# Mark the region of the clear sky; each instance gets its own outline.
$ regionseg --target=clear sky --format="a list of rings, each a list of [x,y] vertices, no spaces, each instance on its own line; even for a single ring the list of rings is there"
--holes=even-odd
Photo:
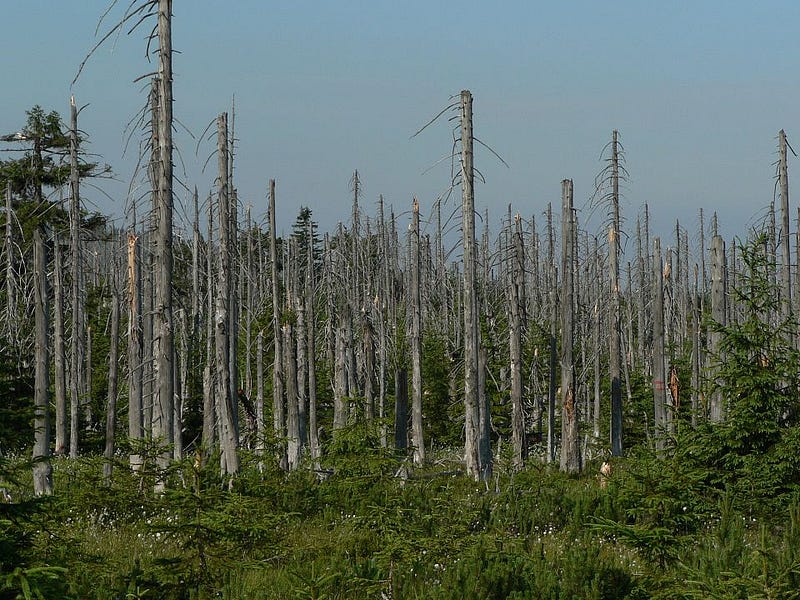
[[[323,231],[348,218],[351,204],[350,177],[357,168],[363,181],[363,207],[373,214],[380,193],[398,214],[407,211],[415,194],[426,217],[450,179],[447,161],[425,172],[451,149],[450,125],[444,119],[411,140],[410,136],[464,88],[474,94],[475,135],[501,155],[509,168],[478,146],[475,163],[487,180],[475,190],[480,211],[488,206],[490,224],[495,230],[511,206],[525,217],[541,215],[549,202],[560,204],[560,179],[573,178],[577,206],[584,208],[601,167],[600,154],[615,129],[619,129],[630,175],[622,207],[630,234],[643,203],[650,205],[655,231],[668,235],[677,219],[695,235],[698,208],[718,212],[725,235],[741,234],[764,213],[773,196],[778,129],[785,128],[790,142],[800,138],[800,2],[786,1],[537,1],[337,0],[174,0],[175,115],[197,138],[220,111],[229,110],[235,95],[238,148],[235,179],[242,204],[252,205],[254,220],[264,220],[268,178],[277,179],[279,229],[288,230],[302,204],[311,207]],[[0,133],[15,132],[25,121],[24,111],[36,103],[67,118],[70,92],[82,106],[80,127],[90,136],[92,150],[113,167],[119,181],[100,184],[106,194],[86,188],[88,208],[118,215],[141,190],[128,193],[140,134],[136,132],[124,156],[126,125],[146,101],[146,83],[133,80],[155,69],[144,57],[148,24],[131,34],[113,37],[92,56],[74,87],[69,87],[81,61],[97,40],[95,29],[110,0],[2,0],[3,34],[0,38],[2,105]],[[202,166],[214,148],[214,140],[197,142],[180,129],[177,173],[204,198],[212,186],[215,161],[202,173]],[[130,0],[119,0],[100,30],[118,20]],[[793,156],[790,162],[790,190],[798,162]]]

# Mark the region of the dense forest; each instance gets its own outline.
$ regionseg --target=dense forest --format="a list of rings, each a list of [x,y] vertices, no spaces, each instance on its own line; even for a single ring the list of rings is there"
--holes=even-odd
[[[699,212],[696,232],[675,221],[668,239],[654,235],[646,203],[639,215],[621,215],[620,190],[628,178],[621,135],[613,130],[603,149],[590,211],[602,221],[594,228],[575,207],[572,181],[562,180],[560,205],[528,214],[476,215],[472,94],[463,90],[437,118],[454,123],[449,189],[424,216],[415,198],[400,208],[364,198],[357,169],[351,178],[352,210],[333,231],[321,232],[310,208],[302,207],[289,234],[277,236],[276,213],[282,208],[276,179],[265,181],[267,214],[252,215],[236,195],[235,136],[226,111],[216,117],[216,183],[202,194],[194,187],[186,237],[176,235],[174,208],[171,0],[138,0],[109,34],[150,22],[159,60],[144,110],[136,122],[142,139],[141,194],[120,228],[107,215],[86,211],[81,189],[111,171],[85,153],[74,99],[67,119],[33,106],[19,131],[0,138],[10,157],[0,162],[4,207],[0,284],[0,598],[596,598],[794,598],[800,596],[800,269],[800,232],[791,246],[787,135],[778,132],[774,198],[761,225],[729,241],[720,236],[716,213]]]

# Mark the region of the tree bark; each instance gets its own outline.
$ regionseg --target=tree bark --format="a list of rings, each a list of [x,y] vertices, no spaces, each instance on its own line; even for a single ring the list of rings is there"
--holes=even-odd
[[[518,213],[514,221],[512,262],[510,275],[508,279],[509,291],[509,344],[511,380],[512,426],[512,464],[515,469],[522,469],[525,457],[525,439],[523,397],[522,354],[522,337],[525,285],[524,257],[521,218]]]
[[[53,272],[54,282],[54,362],[56,418],[55,431],[55,454],[62,457],[67,451],[68,436],[67,431],[67,401],[64,332],[64,292],[60,241],[58,235],[54,233],[54,267]]]
[[[79,446],[80,390],[80,375],[83,362],[83,328],[81,282],[80,198],[78,161],[77,157],[78,149],[77,110],[73,96],[70,103],[71,112],[70,129],[70,234],[71,258],[71,322],[70,363],[70,458],[77,459]]]
[[[722,326],[727,325],[727,312],[725,288],[726,268],[725,243],[722,237],[715,234],[712,239],[711,254],[711,316],[713,321]],[[723,398],[720,390],[714,389],[710,395],[709,412],[709,418],[713,423],[722,421],[724,413]],[[721,353],[721,346],[722,338],[721,333],[712,330],[710,334],[710,353],[718,366],[723,360]],[[712,370],[711,381],[715,380],[719,367],[715,366]]]
[[[463,252],[464,272],[464,394],[465,416],[465,460],[467,475],[477,480],[487,477],[487,466],[483,462],[480,450],[480,397],[478,387],[478,366],[479,344],[478,306],[476,280],[475,225],[472,108],[472,94],[465,89],[461,94],[461,164]]]
[[[49,461],[50,447],[49,400],[49,376],[48,313],[49,289],[46,272],[47,258],[41,231],[38,227],[34,232],[35,328],[35,350],[34,423],[35,435],[33,453],[33,476],[34,492],[36,496],[49,495],[53,493],[52,468]]]
[[[116,280],[112,283],[111,316],[110,338],[108,387],[106,413],[105,444],[103,473],[106,484],[110,483],[112,474],[116,432],[117,401],[118,387],[118,357],[120,314],[120,302]]]
[[[173,362],[174,352],[172,294],[172,272],[173,266],[172,243],[173,185],[173,150],[172,133],[173,119],[171,14],[172,0],[159,0],[158,13],[159,62],[158,77],[159,92],[158,97],[158,188],[156,212],[157,227],[155,250],[154,352],[155,380],[157,388],[153,417],[153,439],[165,446],[158,458],[159,468],[164,469],[169,465],[172,455],[170,447],[173,442],[174,367]],[[163,491],[163,481],[156,485],[156,491]]]
[[[579,439],[578,405],[575,388],[575,373],[573,357],[574,331],[574,286],[573,273],[574,253],[573,208],[573,184],[571,180],[562,180],[562,281],[561,324],[561,383],[562,429],[560,468],[563,472],[574,473],[580,471],[581,467]]]
[[[652,383],[654,402],[654,434],[656,450],[661,454],[665,447],[665,438],[667,431],[665,340],[664,301],[664,278],[663,273],[665,266],[662,260],[661,245],[660,238],[656,237],[654,241],[653,266],[652,272],[653,280],[653,379]]]
[[[420,254],[419,205],[415,197],[412,208],[411,243],[412,250],[411,263],[411,334],[410,338],[412,366],[412,428],[411,443],[413,450],[413,460],[415,465],[420,466],[425,463],[425,447],[423,435],[422,392],[422,319],[420,271],[421,267]]]

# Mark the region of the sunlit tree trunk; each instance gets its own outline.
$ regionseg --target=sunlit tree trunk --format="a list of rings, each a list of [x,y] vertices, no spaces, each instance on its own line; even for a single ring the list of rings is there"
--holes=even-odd
[[[34,492],[36,496],[49,495],[53,493],[52,468],[49,461],[50,449],[49,398],[49,347],[48,340],[49,318],[49,288],[46,271],[47,259],[41,231],[38,227],[34,232],[35,330],[35,348],[34,427],[35,433],[33,453],[33,476]]]

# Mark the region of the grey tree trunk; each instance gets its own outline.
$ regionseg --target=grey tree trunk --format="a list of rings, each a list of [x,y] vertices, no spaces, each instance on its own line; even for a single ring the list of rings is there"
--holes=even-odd
[[[118,382],[118,358],[120,315],[120,301],[116,278],[112,285],[111,325],[109,343],[110,347],[109,354],[109,367],[105,433],[105,444],[103,473],[106,483],[110,483],[112,474],[115,445],[116,429]]]
[[[127,237],[127,257],[128,301],[129,310],[128,317],[128,393],[129,397],[128,418],[128,437],[132,447],[132,452],[129,457],[130,466],[134,470],[139,470],[142,465],[142,457],[135,448],[143,437],[143,384],[141,316],[140,312],[141,302],[141,273],[138,248],[138,236],[131,231]]]
[[[652,383],[654,402],[654,435],[656,450],[660,453],[664,451],[667,431],[665,336],[664,303],[664,277],[663,273],[665,266],[662,260],[661,243],[660,238],[656,237],[653,241],[654,245],[652,274],[653,278],[653,379]]]
[[[408,446],[408,390],[407,369],[401,368],[395,372],[395,420],[394,424],[395,440],[395,449],[402,451],[406,450]]]
[[[622,396],[621,392],[620,307],[619,261],[620,243],[619,184],[620,171],[618,145],[618,133],[615,129],[612,134],[612,170],[611,174],[612,192],[611,198],[612,206],[612,225],[609,234],[609,252],[611,287],[611,302],[610,311],[611,328],[609,365],[611,384],[611,448],[613,456],[621,456],[623,451],[622,424]]]
[[[53,493],[52,468],[49,460],[50,450],[49,393],[49,352],[48,337],[49,289],[46,271],[47,261],[46,253],[41,231],[38,227],[34,232],[35,328],[35,350],[34,425],[35,433],[33,453],[33,476],[34,492],[36,496],[49,495]]]
[[[781,205],[781,225],[780,242],[782,254],[781,285],[782,315],[783,319],[788,319],[792,313],[791,294],[791,265],[789,219],[789,200],[787,154],[787,141],[785,132],[782,128],[779,133],[779,181]]]
[[[423,435],[422,390],[422,314],[420,271],[421,267],[420,250],[420,238],[419,205],[415,197],[412,210],[411,241],[412,252],[411,261],[411,334],[410,338],[412,366],[412,428],[411,443],[413,450],[413,460],[415,465],[420,466],[425,463],[425,448]]]
[[[581,467],[578,408],[575,386],[575,372],[573,356],[574,332],[574,310],[573,299],[574,287],[573,274],[574,254],[573,207],[573,184],[571,180],[562,180],[562,261],[561,344],[561,383],[562,429],[560,468],[563,472],[574,473],[580,471]]]
[[[213,204],[209,194],[208,203],[208,225],[206,247],[206,278],[207,282],[206,333],[206,363],[203,373],[203,426],[202,435],[203,455],[202,459],[204,465],[211,455],[217,439],[216,406],[217,396],[215,392],[216,384],[215,357],[215,319],[214,315],[215,297],[214,277],[213,208]]]
[[[476,278],[474,183],[473,152],[472,94],[464,89],[461,93],[461,164],[463,252],[464,272],[464,394],[465,416],[465,463],[467,475],[477,480],[487,476],[487,465],[482,460],[480,444],[481,435],[480,426],[480,396],[478,386],[478,366],[479,344],[478,308]]]
[[[70,234],[71,258],[71,326],[70,357],[70,458],[75,459],[78,455],[79,440],[80,396],[80,375],[83,362],[83,329],[81,275],[80,203],[78,152],[77,108],[73,96],[70,103],[71,112],[70,129]]]
[[[519,469],[523,466],[526,451],[525,444],[524,414],[523,405],[522,338],[525,285],[524,254],[521,219],[518,213],[514,221],[512,262],[510,276],[508,281],[509,289],[509,344],[511,379],[512,427],[512,464],[514,468]]]
[[[548,264],[550,265],[548,287],[549,287],[550,317],[549,366],[548,409],[548,423],[547,458],[548,462],[555,462],[556,456],[556,423],[557,365],[558,358],[557,349],[557,332],[559,321],[557,290],[557,279],[555,263],[555,247],[552,216],[552,205],[548,203],[547,219],[548,241]]]
[[[231,278],[231,217],[229,181],[228,177],[227,114],[223,112],[217,119],[218,135],[218,186],[219,236],[217,300],[215,311],[215,337],[216,359],[215,370],[217,389],[217,405],[221,454],[220,459],[221,472],[231,476],[239,471],[238,446],[238,435],[234,419],[235,401],[235,390],[231,389],[232,378],[230,372],[230,338],[231,332],[230,297],[233,293]]]
[[[312,223],[309,221],[307,236],[307,267],[304,296],[306,320],[307,324],[306,329],[307,339],[306,344],[307,360],[308,394],[309,442],[312,460],[316,461],[321,457],[321,452],[318,434],[317,409],[316,343],[316,325],[315,292],[316,283],[314,251],[313,250],[313,232]]]
[[[17,308],[15,278],[14,267],[14,251],[12,222],[13,218],[11,181],[9,179],[6,184],[5,197],[5,229],[4,236],[5,262],[6,312],[5,325],[9,333],[13,332],[17,318]]]
[[[158,75],[159,92],[158,97],[158,188],[156,212],[157,225],[155,251],[154,322],[154,373],[157,392],[153,407],[153,438],[165,446],[158,458],[158,466],[163,470],[169,465],[172,455],[170,447],[173,442],[174,367],[173,362],[174,353],[172,295],[172,270],[173,266],[172,243],[173,183],[173,149],[172,134],[173,118],[171,12],[172,0],[159,0],[158,11],[159,64]],[[159,482],[156,491],[163,491],[163,483]]]
[[[54,267],[53,271],[54,285],[54,376],[56,418],[55,431],[55,456],[61,456],[67,453],[67,405],[66,372],[65,364],[66,358],[64,339],[65,334],[64,319],[64,291],[60,242],[57,232],[54,236]]]
[[[291,323],[287,322],[282,326],[283,338],[284,370],[287,413],[286,418],[287,440],[287,466],[290,471],[298,468],[300,461],[300,450],[301,452],[297,380],[297,364],[294,329]]]
[[[278,461],[282,468],[286,468],[286,452],[284,444],[285,433],[284,380],[282,366],[283,358],[281,328],[282,324],[281,307],[281,294],[279,285],[278,272],[275,196],[275,179],[269,179],[269,221],[272,303],[273,312],[272,321],[274,337],[273,392],[273,415],[274,433],[278,450]]]
[[[723,326],[727,324],[727,309],[725,284],[726,266],[725,243],[722,237],[715,234],[712,239],[711,254],[711,316],[714,321]],[[723,398],[720,390],[714,389],[710,395],[709,410],[709,419],[713,422],[722,421],[724,413]],[[713,330],[710,334],[710,352],[714,360],[718,365],[723,359],[721,352],[721,334]],[[715,380],[715,373],[719,367],[715,367],[712,371],[711,382]]]

